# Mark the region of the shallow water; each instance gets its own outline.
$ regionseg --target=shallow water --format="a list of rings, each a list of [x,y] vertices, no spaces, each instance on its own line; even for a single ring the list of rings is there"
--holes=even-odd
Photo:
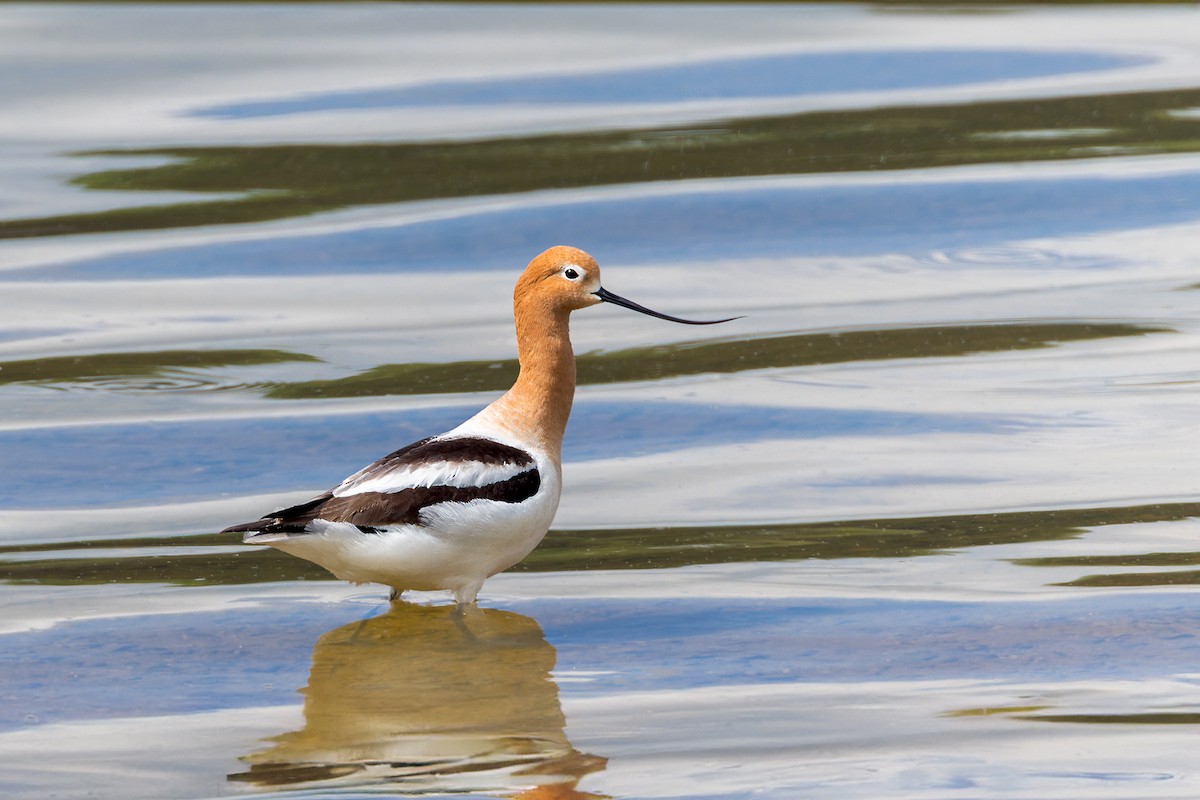
[[[0,702],[0,794],[10,798],[432,795],[550,797],[1191,798],[1200,793],[1200,647],[1197,396],[1200,391],[1200,18],[1190,6],[1103,6],[936,10],[861,6],[13,5],[0,8]],[[314,566],[212,532],[324,489],[374,457],[470,415],[512,380],[511,282],[529,257],[555,242],[581,245],[601,260],[607,288],[680,316],[744,315],[719,329],[685,329],[606,307],[575,316],[580,388],[565,449],[565,493],[553,532],[522,565],[487,582],[477,611],[457,619],[437,594],[389,609],[383,589],[342,585]]]

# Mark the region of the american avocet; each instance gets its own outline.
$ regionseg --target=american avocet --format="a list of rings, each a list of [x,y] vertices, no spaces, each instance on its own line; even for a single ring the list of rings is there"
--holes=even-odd
[[[318,564],[341,579],[358,583],[379,583],[392,587],[393,600],[406,590],[451,590],[460,606],[474,602],[485,579],[520,562],[546,536],[561,495],[561,445],[575,390],[575,360],[569,336],[569,313],[604,301],[666,320],[687,324],[714,324],[730,320],[691,321],[659,313],[602,289],[596,260],[582,250],[557,245],[534,258],[517,281],[513,296],[520,371],[509,391],[458,427],[399,449],[345,479],[338,486],[306,502],[222,531],[244,533],[244,543],[268,545]]]

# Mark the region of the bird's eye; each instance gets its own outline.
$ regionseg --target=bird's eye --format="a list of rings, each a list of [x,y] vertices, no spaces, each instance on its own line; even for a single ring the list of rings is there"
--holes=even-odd
[[[580,277],[580,273],[575,268],[567,267],[563,272],[564,277],[572,281],[576,280]]]

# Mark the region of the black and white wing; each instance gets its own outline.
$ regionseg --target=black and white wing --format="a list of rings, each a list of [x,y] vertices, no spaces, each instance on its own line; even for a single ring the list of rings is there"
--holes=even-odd
[[[535,495],[542,484],[535,458],[525,450],[482,437],[463,436],[420,440],[386,456],[347,478],[335,488],[304,503],[275,512],[253,522],[232,526],[222,532],[245,532],[247,540],[264,534],[300,534],[312,531],[314,521],[350,523],[367,534],[392,525],[421,524],[421,510],[438,503],[465,503],[479,499],[508,503],[520,503]]]

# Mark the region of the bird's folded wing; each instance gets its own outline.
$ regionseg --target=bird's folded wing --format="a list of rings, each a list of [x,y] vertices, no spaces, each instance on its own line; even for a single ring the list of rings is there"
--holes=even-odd
[[[476,499],[518,504],[537,493],[541,482],[535,458],[525,450],[481,437],[427,438],[389,454],[346,479],[334,489],[299,505],[273,513],[255,522],[231,527],[227,531],[297,533],[311,530],[314,520],[350,523],[367,532],[390,525],[419,524],[421,510],[437,503],[466,503]]]

